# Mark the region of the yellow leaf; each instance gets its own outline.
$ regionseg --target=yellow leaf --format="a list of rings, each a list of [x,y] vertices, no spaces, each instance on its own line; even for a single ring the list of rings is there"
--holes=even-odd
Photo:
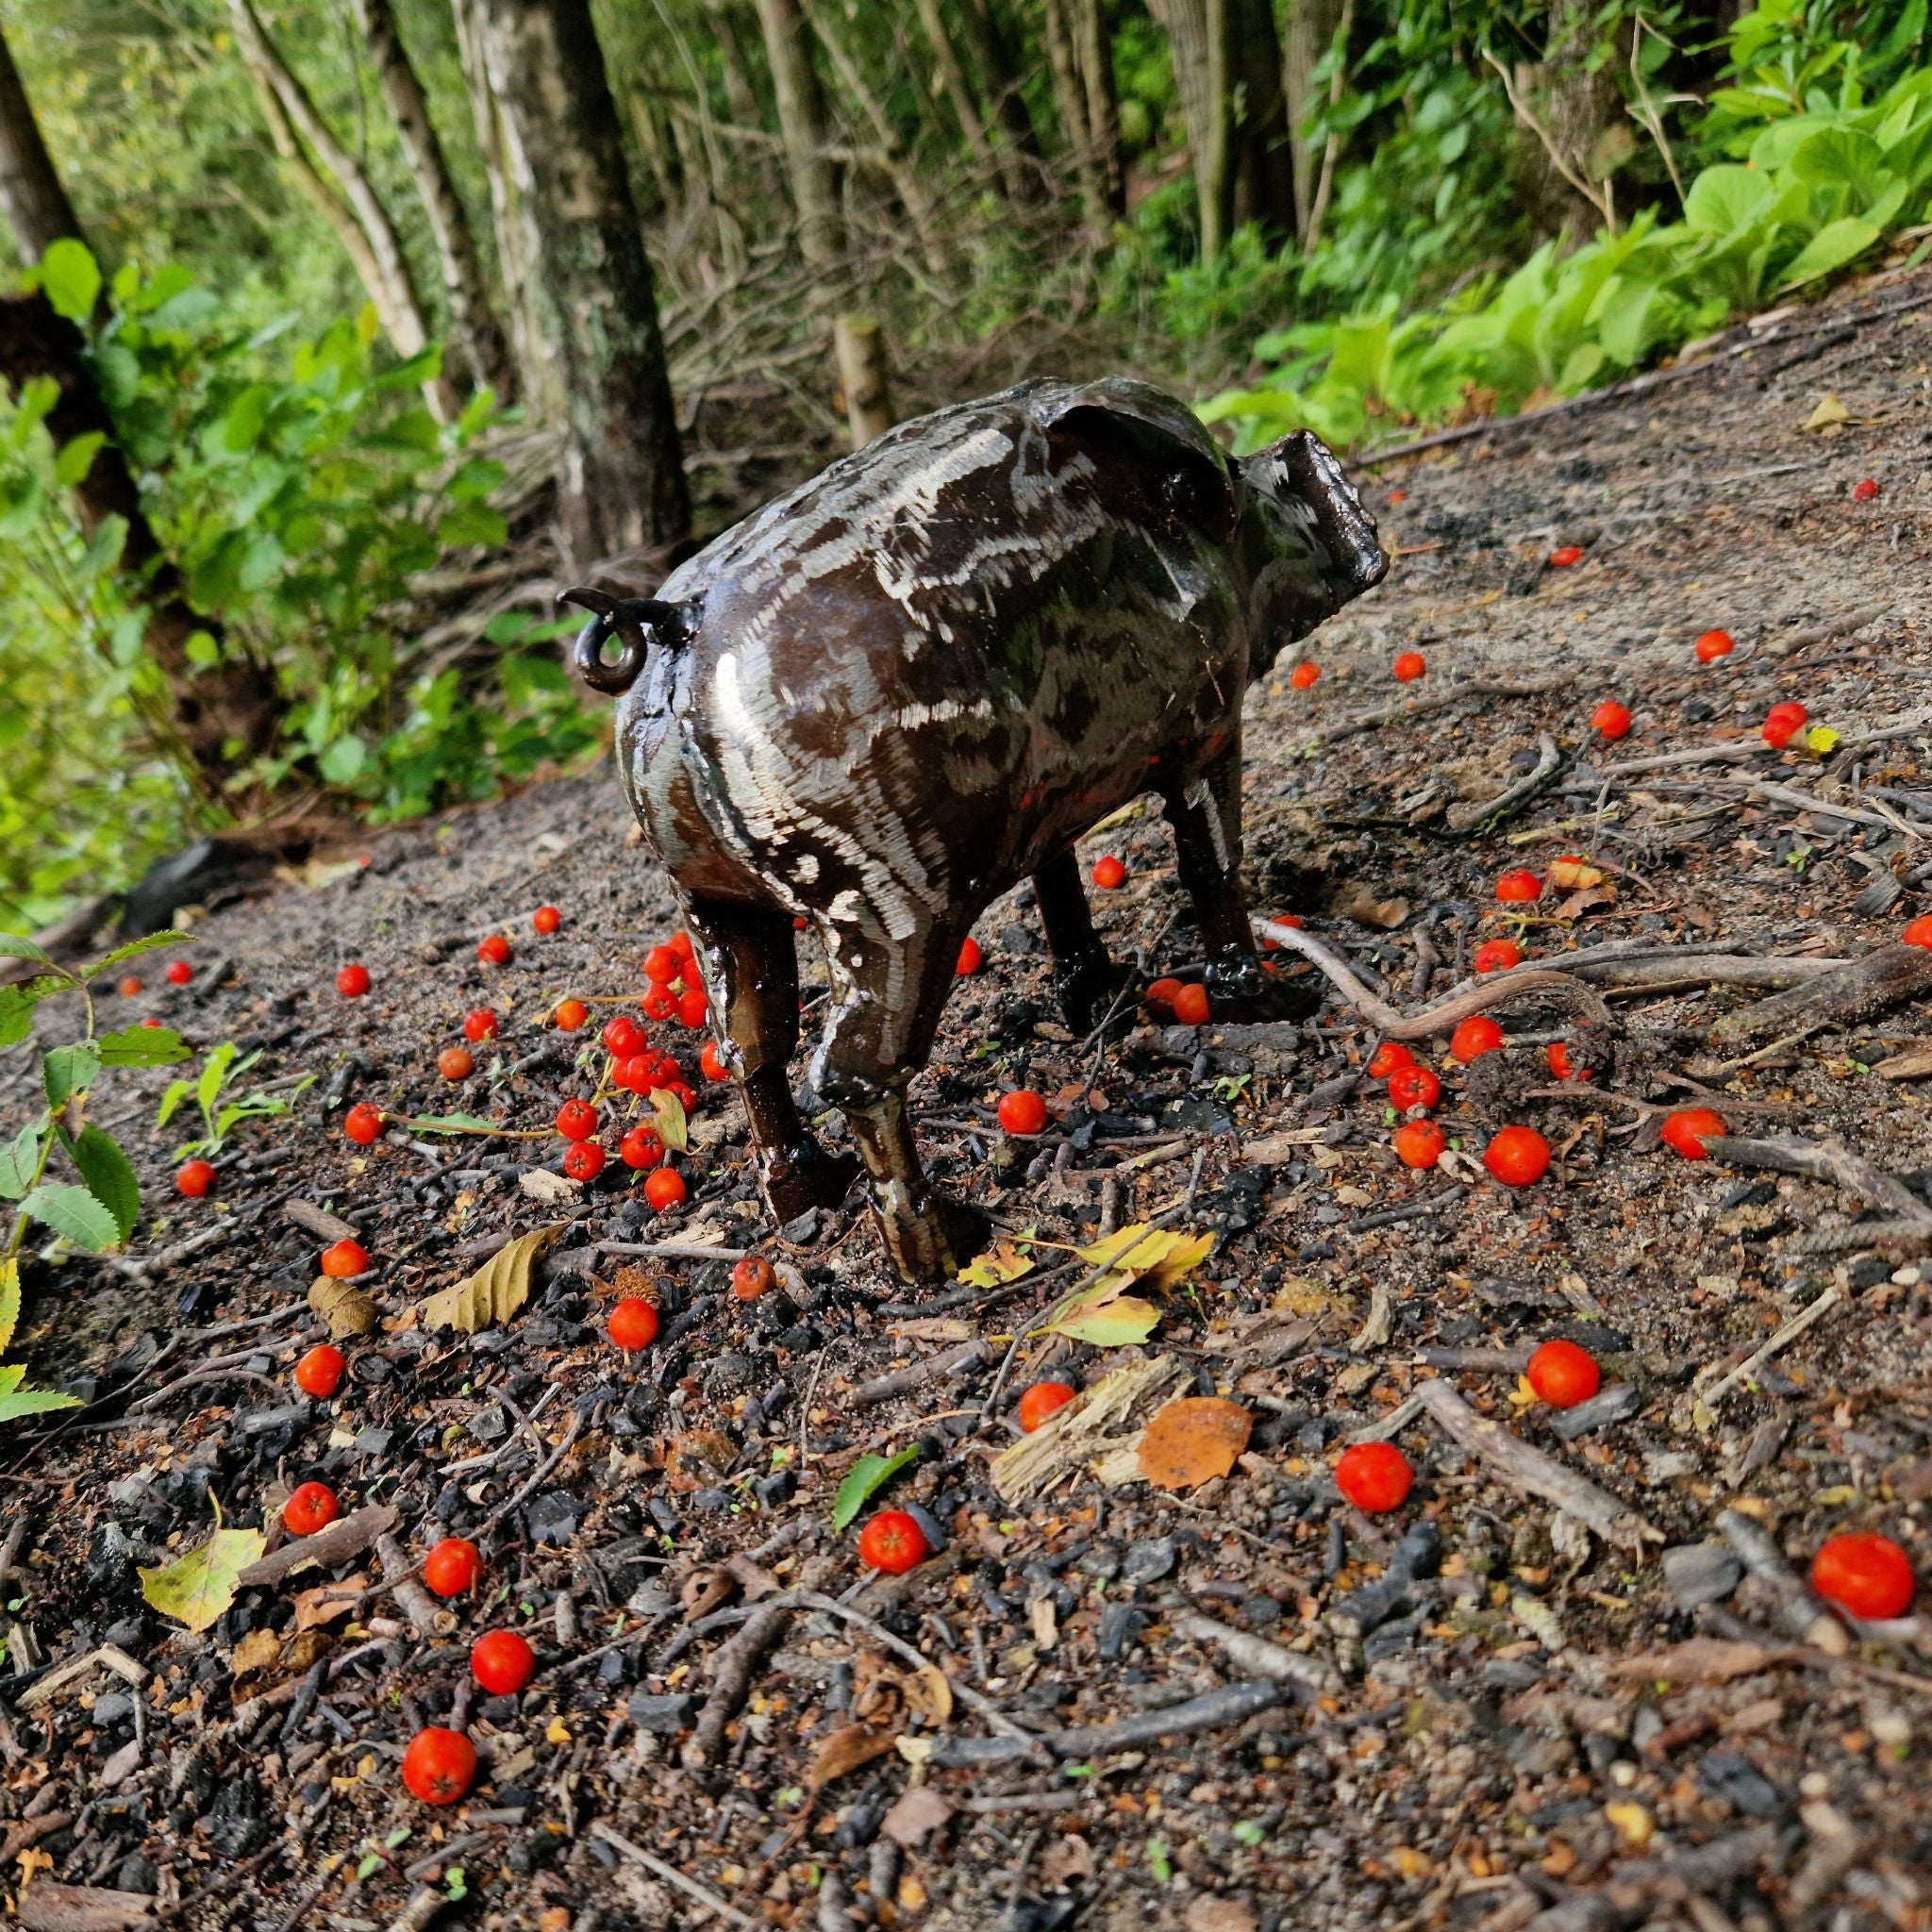
[[[1142,1278],[1150,1288],[1169,1290],[1213,1250],[1214,1235],[1193,1235],[1178,1230],[1155,1229],[1150,1224],[1136,1223],[1076,1251],[1083,1259],[1108,1268],[1103,1283],[1124,1286]]]
[[[1827,392],[1818,404],[1804,425],[1807,430],[1817,430],[1847,423],[1852,420],[1850,412],[1834,392]]]
[[[570,1224],[552,1224],[512,1240],[468,1279],[425,1299],[418,1307],[424,1325],[429,1329],[456,1328],[470,1334],[508,1320],[528,1301],[535,1267]]]
[[[1806,744],[1814,754],[1823,755],[1828,753],[1840,742],[1840,734],[1830,726],[1818,725],[1810,728],[1806,735]]]
[[[1041,1330],[1102,1347],[1128,1346],[1146,1341],[1159,1320],[1159,1310],[1150,1302],[1123,1292],[1127,1283],[1124,1277],[1110,1275],[1063,1307]]]
[[[368,1293],[343,1279],[320,1275],[312,1282],[308,1297],[309,1308],[326,1324],[331,1341],[370,1334],[376,1328],[378,1316],[375,1305]]]
[[[689,1146],[688,1122],[684,1108],[676,1094],[662,1089],[653,1089],[648,1095],[655,1118],[655,1131],[665,1148],[675,1152],[685,1152]]]
[[[1550,863],[1548,876],[1551,883],[1563,890],[1587,889],[1601,885],[1607,876],[1602,870],[1578,858],[1563,856]]]
[[[957,1272],[956,1279],[963,1285],[991,1289],[1021,1278],[1032,1271],[1036,1264],[1031,1257],[1022,1254],[1010,1241],[1003,1240]]]
[[[172,1564],[140,1571],[143,1596],[150,1606],[197,1633],[212,1625],[234,1601],[239,1574],[262,1556],[266,1541],[260,1530],[231,1530],[221,1527],[217,1504],[217,1527],[207,1542]]]
[[[1651,1814],[1643,1806],[1633,1801],[1607,1804],[1605,1807],[1605,1817],[1619,1832],[1627,1845],[1635,1847],[1647,1843],[1653,1835],[1655,1827]]]
[[[562,1718],[558,1716],[553,1716],[550,1720],[545,1731],[546,1740],[555,1745],[566,1744],[572,1741],[572,1737]]]
[[[4,1352],[10,1341],[17,1324],[21,1307],[18,1257],[8,1256],[0,1261],[0,1352]]]

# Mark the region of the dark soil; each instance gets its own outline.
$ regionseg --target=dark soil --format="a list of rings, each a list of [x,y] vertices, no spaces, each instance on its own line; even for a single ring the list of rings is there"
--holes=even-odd
[[[1932,1042],[1915,1003],[1753,1046],[1713,1044],[1712,1023],[1760,995],[1735,985],[1613,996],[1614,1028],[1579,1038],[1559,1007],[1502,1013],[1512,1043],[1466,1074],[1435,1041],[1456,1148],[1435,1173],[1399,1166],[1382,1091],[1362,1072],[1374,1032],[1338,996],[1309,1024],[1172,1028],[1144,1008],[1102,1046],[1058,1026],[1024,891],[980,933],[985,970],[962,984],[916,1089],[933,1169],[1008,1226],[1061,1243],[1165,1213],[1217,1243],[1150,1340],[1115,1352],[1013,1336],[1075,1277],[910,1298],[855,1204],[811,1227],[771,1227],[748,1166],[736,1101],[711,1088],[684,1208],[655,1217],[616,1161],[580,1198],[532,1198],[530,1170],[561,1167],[555,1140],[440,1139],[397,1128],[366,1154],[340,1132],[357,1100],[411,1113],[462,1109],[525,1130],[603,1068],[593,1029],[562,1036],[544,1024],[560,995],[634,998],[672,924],[607,765],[451,819],[375,837],[365,863],[208,910],[187,989],[151,988],[122,1008],[260,1050],[249,1084],[283,1083],[289,1115],[241,1125],[204,1202],[172,1191],[176,1136],[151,1126],[164,1074],[111,1074],[93,1108],[136,1154],[149,1206],[127,1264],[34,1261],[18,1357],[91,1400],[38,1434],[15,1426],[1,1488],[0,1880],[35,1926],[148,1923],[138,1897],[107,1907],[58,1885],[147,1895],[155,1919],[196,1928],[879,1926],[1855,1931],[1932,1924],[1932,1807],[1922,1775],[1932,1674],[1920,1619],[1860,1630],[1818,1625],[1790,1581],[1828,1533],[1882,1528],[1932,1566],[1931,1241],[1893,1233],[1881,1251],[1854,1188],[1677,1156],[1641,1101],[1732,1105],[1731,1134],[1840,1143],[1932,1199]],[[1460,983],[1478,942],[1513,934],[1541,962],[1613,943],[1858,956],[1894,939],[1932,878],[1932,277],[1846,291],[1703,373],[1368,472],[1366,497],[1403,554],[1388,583],[1307,647],[1324,673],[1291,690],[1284,660],[1248,710],[1248,863],[1257,910],[1293,911],[1407,1009]],[[229,1527],[275,1524],[296,1483],[320,1477],[347,1507],[391,1505],[413,1558],[441,1535],[476,1533],[487,1585],[413,1625],[406,1591],[295,1632],[295,1594],[326,1577],[250,1590],[192,1637],[144,1606],[138,1572]],[[1089,1390],[1128,1359],[1169,1357],[1174,1393],[1226,1394],[1251,1410],[1253,1434],[1230,1474],[1188,1493],[1080,1463],[1034,1501],[1003,1500],[989,1464],[1017,1436],[1012,1406],[1049,1372]],[[1417,1466],[1412,1499],[1371,1520],[1338,1495],[1334,1461],[1350,1436],[1439,1376],[1523,1441],[1618,1499],[1656,1532],[1613,1544],[1476,1457],[1424,1415],[1395,1438]],[[312,1209],[360,1232],[382,1322],[336,1400],[310,1404],[290,1381],[321,1241]],[[1184,970],[1199,944],[1151,813],[1088,841],[1125,858],[1127,886],[1095,908],[1117,954]],[[508,1235],[569,1222],[528,1307],[474,1338],[432,1336],[409,1315]],[[902,1579],[863,1572],[833,1496],[855,1461],[919,1444],[885,1498],[944,1546]],[[402,1790],[403,1746],[425,1723],[465,1722],[485,1760],[465,1804],[432,1812]],[[1598,1408],[1568,1418],[1517,1395],[1516,1373],[1534,1343],[1568,1335],[1599,1357],[1608,1386]],[[484,1628],[525,1628],[541,1657],[528,1691],[488,1697],[469,1682],[467,1646]],[[1557,1151],[1549,1174],[1522,1191],[1498,1186],[1477,1157],[1494,1128],[1541,1128]],[[746,1305],[729,1291],[726,1262],[594,1245],[675,1243],[759,1252],[784,1264],[779,1289]],[[1498,907],[1495,876],[1579,855],[1607,876],[1523,909]],[[620,1279],[661,1304],[663,1332],[634,1367],[602,1335]],[[1039,1089],[1066,1113],[1036,1145],[1006,1141],[991,1105],[1008,1086]],[[1744,755],[1774,701],[1799,698],[1839,741]],[[472,1006],[493,1006],[503,1036],[456,1091],[435,1074]],[[1550,783],[1500,824],[1458,833],[1457,808],[1500,794],[1556,744]],[[1206,1729],[1067,1739],[1236,1686]],[[49,1669],[108,1642],[139,1667],[140,1686],[98,1669],[27,1705]],[[1764,1530],[1791,1569],[1741,1578],[1718,1519]],[[1543,1042],[1571,1038],[1589,1088],[1553,1098]],[[1722,1392],[1738,1365],[1821,1294],[1824,1313]],[[1625,699],[1637,730],[1607,748],[1586,730],[1596,703]],[[868,1400],[872,1378],[952,1354],[956,1366]],[[951,1716],[881,1627],[945,1673]],[[1467,678],[1537,690],[1473,691],[1381,727]],[[0,1108],[24,1111],[32,1074],[16,1049]],[[857,1609],[859,1624],[772,1593],[808,1590]],[[359,959],[375,991],[345,1002],[337,967]],[[1693,640],[1721,625],[1738,641],[1700,665]],[[1632,760],[1707,747],[1721,756],[1621,772]],[[695,1035],[654,1027],[697,1075]],[[1389,676],[1398,650],[1428,660],[1423,682]],[[1828,391],[1853,421],[1804,425]],[[492,970],[475,955],[509,933],[515,957]],[[562,908],[562,931],[530,927],[540,903]]]

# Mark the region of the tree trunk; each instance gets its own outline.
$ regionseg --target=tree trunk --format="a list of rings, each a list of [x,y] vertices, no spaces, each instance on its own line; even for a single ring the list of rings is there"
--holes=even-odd
[[[1125,210],[1124,175],[1121,153],[1118,98],[1110,39],[1106,21],[1104,0],[1073,0],[1072,32],[1086,99],[1088,130],[1106,207],[1117,216]],[[1257,0],[1265,8],[1271,0]]]
[[[1597,143],[1607,129],[1624,126],[1622,99],[1612,63],[1606,62],[1592,73],[1587,63],[1596,41],[1596,8],[1583,0],[1553,0],[1549,12],[1544,59],[1527,73],[1528,87],[1523,91],[1535,117],[1538,150],[1532,171],[1532,211],[1541,231],[1554,234],[1581,221],[1589,225],[1606,217],[1608,195],[1601,208],[1575,186],[1602,181],[1607,171],[1597,165]]]
[[[1237,180],[1234,217],[1237,224],[1253,222],[1274,242],[1294,236],[1298,228],[1291,134],[1283,87],[1283,56],[1271,0],[1233,0],[1235,18],[1231,65],[1239,99]]]
[[[848,313],[835,318],[833,343],[854,450],[883,435],[893,425],[883,333],[876,319],[869,314]]]
[[[0,32],[0,213],[4,213],[25,264],[33,265],[56,240],[81,237],[78,220],[50,158],[4,36]]]
[[[651,171],[660,205],[668,209],[675,207],[681,198],[679,166],[669,146],[654,103],[644,89],[632,88],[627,95],[631,125],[638,144]]]
[[[579,575],[618,551],[673,545],[689,532],[690,508],[649,261],[644,253],[615,108],[587,0],[469,0],[478,15],[489,82],[501,108],[507,170],[519,196],[535,309],[564,387],[565,448],[558,476],[559,513],[566,561]]]
[[[826,153],[824,98],[811,58],[798,0],[758,0],[758,11],[786,151],[792,195],[799,219],[801,250],[808,266],[815,269],[830,268],[843,251],[843,231],[836,173]]]
[[[1043,30],[1063,145],[1074,170],[1085,225],[1091,236],[1105,235],[1108,222],[1108,202],[1089,122],[1088,95],[1080,75],[1067,0],[1044,0]]]
[[[1200,229],[1199,253],[1202,263],[1213,263],[1224,247],[1232,222],[1233,181],[1230,164],[1230,8],[1236,0],[1149,0],[1155,17],[1167,32],[1187,125],[1190,157],[1195,178]]]
[[[275,92],[293,129],[313,150],[350,205],[375,262],[377,280],[370,292],[392,346],[407,360],[429,344],[432,335],[398,233],[367,172],[336,137],[301,82],[280,57],[255,12],[252,0],[230,0],[230,14],[247,65]],[[424,387],[432,410],[446,421],[458,409],[453,386],[441,375]]]
[[[1319,105],[1313,75],[1319,62],[1333,43],[1341,14],[1341,0],[1290,0],[1283,51],[1285,109],[1291,141],[1296,231],[1306,238],[1309,231],[1320,168],[1320,152],[1307,138],[1307,125]]]
[[[402,42],[391,0],[355,0],[357,16],[415,178],[435,242],[455,336],[471,377],[476,384],[489,384],[506,400],[514,394],[514,375],[465,207],[456,188],[440,138],[431,120],[425,90]]]
[[[763,119],[742,42],[737,13],[729,0],[706,0],[706,9],[719,46],[727,107],[734,121],[743,125],[759,126]]]
[[[918,17],[932,53],[935,68],[966,147],[981,169],[993,168],[993,158],[984,119],[948,31],[940,0],[916,0]]]
[[[983,94],[993,104],[992,121],[998,123],[999,136],[995,137],[989,123],[989,138],[993,140],[995,159],[1011,198],[1037,201],[1044,197],[1044,184],[1036,166],[1041,148],[1006,45],[986,0],[958,0],[971,57],[977,67]]]

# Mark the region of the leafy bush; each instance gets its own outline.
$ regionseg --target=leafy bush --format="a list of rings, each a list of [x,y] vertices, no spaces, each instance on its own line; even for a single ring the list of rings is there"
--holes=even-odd
[[[1341,446],[1357,442],[1377,423],[1440,421],[1474,405],[1511,413],[1537,398],[1614,379],[1641,362],[1719,328],[1733,315],[1816,283],[1864,256],[1889,233],[1924,219],[1932,191],[1932,69],[1914,68],[1872,103],[1798,105],[1767,90],[1749,96],[1757,131],[1749,132],[1742,103],[1725,100],[1731,150],[1743,158],[1707,166],[1687,188],[1683,220],[1665,224],[1648,209],[1616,236],[1605,233],[1565,258],[1548,243],[1504,281],[1477,286],[1461,300],[1403,317],[1393,295],[1363,314],[1292,326],[1262,339],[1256,355],[1274,369],[1262,382],[1214,397],[1203,415],[1234,421],[1246,446],[1304,425]]]

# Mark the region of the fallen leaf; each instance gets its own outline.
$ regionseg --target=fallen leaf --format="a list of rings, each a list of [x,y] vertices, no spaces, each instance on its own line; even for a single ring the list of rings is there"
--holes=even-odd
[[[841,1531],[849,1526],[869,1499],[897,1473],[918,1458],[921,1449],[916,1442],[890,1457],[869,1455],[860,1457],[841,1482],[835,1495],[832,1519],[833,1529]]]
[[[1607,875],[1603,870],[1577,858],[1566,857],[1552,860],[1548,870],[1548,878],[1551,884],[1564,891],[1592,888],[1603,883]]]
[[[1824,725],[1816,725],[1809,728],[1806,734],[1805,741],[1807,749],[1819,756],[1826,755],[1838,745],[1841,735],[1832,727]]]
[[[1186,1397],[1168,1403],[1155,1415],[1142,1435],[1136,1456],[1141,1473],[1158,1488],[1173,1491],[1191,1489],[1229,1472],[1246,1446],[1254,1424],[1251,1413],[1240,1405],[1220,1397]]]
[[[894,1749],[893,1736],[865,1724],[856,1724],[843,1726],[827,1737],[821,1742],[809,1775],[814,1787],[823,1787]]]
[[[907,1788],[880,1820],[879,1830],[886,1837],[906,1848],[914,1848],[935,1830],[943,1825],[953,1814],[953,1807],[931,1786],[919,1785]]]
[[[663,1089],[653,1089],[648,1095],[653,1111],[655,1131],[665,1148],[675,1152],[687,1151],[689,1144],[688,1122],[684,1108],[676,1094]]]
[[[1169,1291],[1213,1251],[1214,1234],[1196,1235],[1181,1230],[1155,1228],[1148,1223],[1134,1223],[1076,1252],[1084,1259],[1108,1270],[1098,1286],[1117,1281],[1121,1287],[1136,1281],[1155,1290]]]
[[[958,1271],[955,1279],[962,1285],[991,1289],[1023,1277],[1031,1272],[1036,1264],[1031,1257],[1023,1253],[1012,1241],[1004,1239]]]
[[[934,1724],[950,1722],[954,1707],[954,1698],[949,1680],[936,1666],[925,1665],[906,1674],[901,1682],[908,1710]]]
[[[1604,1816],[1620,1833],[1625,1844],[1632,1847],[1639,1847],[1648,1842],[1653,1835],[1655,1827],[1654,1819],[1646,1807],[1633,1800],[1607,1804],[1604,1807]]]
[[[1367,888],[1363,887],[1355,891],[1346,908],[1346,915],[1357,923],[1374,929],[1391,930],[1401,925],[1408,916],[1411,908],[1407,898],[1400,896],[1385,901],[1378,901]]]
[[[424,1325],[432,1329],[455,1328],[470,1334],[507,1321],[522,1307],[530,1295],[536,1266],[570,1224],[551,1224],[510,1241],[465,1281],[425,1298],[419,1306]]]
[[[308,1294],[308,1307],[326,1324],[331,1341],[370,1334],[377,1327],[378,1312],[372,1296],[346,1280],[321,1275],[313,1281]]]
[[[358,1573],[338,1582],[319,1585],[296,1593],[291,1600],[294,1612],[294,1626],[297,1632],[322,1627],[349,1614],[354,1608],[367,1586],[367,1575]]]
[[[1600,907],[1613,906],[1618,902],[1615,887],[1607,882],[1603,885],[1574,892],[1557,904],[1550,916],[1559,921],[1574,922],[1588,912]]]
[[[236,1703],[240,1703],[273,1687],[275,1683],[305,1674],[332,1647],[333,1639],[326,1631],[312,1628],[295,1633],[285,1643],[267,1629],[251,1632],[236,1648],[233,1659]]]
[[[681,1433],[671,1440],[665,1462],[665,1479],[670,1488],[684,1494],[718,1486],[729,1474],[739,1456],[737,1446],[728,1436],[717,1431],[700,1429]]]
[[[1804,426],[1809,432],[1849,423],[1853,420],[1850,412],[1834,392],[1827,392],[1815,407]]]
[[[247,1633],[235,1647],[231,1659],[231,1674],[237,1679],[258,1674],[272,1667],[279,1657],[281,1649],[280,1638],[272,1630],[258,1627]]]
[[[548,1169],[533,1168],[519,1173],[518,1183],[520,1190],[525,1196],[541,1204],[572,1203],[580,1199],[583,1191],[581,1184]]]
[[[197,1632],[210,1627],[231,1605],[237,1592],[239,1574],[262,1555],[266,1541],[260,1530],[221,1528],[217,1507],[217,1526],[208,1541],[171,1564],[140,1570],[143,1597],[151,1607]]]
[[[1124,1283],[1111,1276],[1068,1304],[1041,1332],[1057,1334],[1101,1347],[1131,1346],[1145,1341],[1158,1323],[1159,1311],[1151,1302],[1122,1292]]]

